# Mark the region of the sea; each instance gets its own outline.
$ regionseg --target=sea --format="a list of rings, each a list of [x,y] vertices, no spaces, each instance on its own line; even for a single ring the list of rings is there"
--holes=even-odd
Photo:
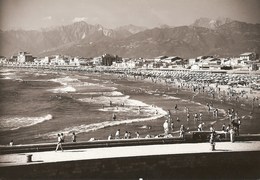
[[[134,99],[118,90],[117,85],[110,80],[105,74],[92,74],[72,72],[60,72],[37,70],[25,70],[1,69],[0,74],[1,94],[0,129],[1,137],[0,144],[7,144],[10,139],[20,144],[27,143],[53,142],[56,138],[58,133],[63,133],[69,137],[74,131],[77,135],[91,132],[108,127],[137,122],[154,120],[166,115],[166,111],[161,108],[152,106],[141,101]],[[118,117],[114,121],[112,118],[114,113]],[[89,139],[81,138],[84,141]]]

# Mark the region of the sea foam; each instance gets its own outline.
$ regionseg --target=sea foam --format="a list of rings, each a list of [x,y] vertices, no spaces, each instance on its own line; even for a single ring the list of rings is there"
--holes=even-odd
[[[20,128],[36,125],[36,124],[44,122],[45,121],[50,120],[54,117],[50,114],[46,114],[48,115],[37,117],[17,117],[5,118],[1,119],[0,124],[0,129],[1,131],[8,130],[16,130]]]
[[[75,132],[77,134],[81,133],[85,133],[98,130],[98,129],[102,129],[107,127],[116,126],[124,124],[128,124],[136,122],[150,121],[153,120],[158,119],[166,115],[168,113],[161,108],[156,108],[156,109],[158,112],[158,114],[150,117],[140,118],[123,120],[111,121],[105,121],[103,122],[90,124],[86,125],[84,124],[77,126],[66,128],[61,130],[48,133],[44,134],[37,135],[34,137],[38,138],[40,137],[44,139],[49,139],[54,138],[56,137],[58,133],[62,132],[67,136],[68,136],[73,132]]]

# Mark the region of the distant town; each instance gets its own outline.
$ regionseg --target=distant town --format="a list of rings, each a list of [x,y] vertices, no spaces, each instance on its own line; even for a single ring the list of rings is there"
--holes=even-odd
[[[91,67],[99,67],[99,66],[115,68],[128,68],[133,69],[137,68],[148,69],[165,69],[169,70],[174,69],[180,69],[203,70],[228,70],[255,71],[259,71],[260,63],[259,57],[257,53],[253,52],[246,52],[235,57],[225,58],[221,58],[213,56],[201,56],[189,59],[185,59],[181,57],[177,56],[168,56],[164,55],[152,58],[122,58],[117,55],[105,54],[101,56],[92,58],[78,57],[74,57],[63,55],[55,55],[43,57],[34,57],[31,53],[25,52],[19,52],[18,54],[8,58],[1,56],[0,61],[1,66],[11,66],[34,67],[40,67],[49,68],[53,67],[62,68],[68,68]]]

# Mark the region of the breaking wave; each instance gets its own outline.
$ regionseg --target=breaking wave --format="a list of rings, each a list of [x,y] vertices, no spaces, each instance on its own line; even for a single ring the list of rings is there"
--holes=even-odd
[[[54,93],[65,93],[72,92],[76,92],[76,89],[74,87],[70,86],[64,86],[66,87],[62,87],[49,90],[50,91]]]
[[[61,132],[68,136],[73,132],[74,132],[77,134],[82,133],[86,133],[91,131],[95,131],[99,129],[102,129],[108,127],[120,125],[124,124],[128,124],[136,122],[150,121],[153,120],[160,118],[166,115],[168,113],[161,108],[155,108],[158,112],[159,113],[150,117],[140,118],[123,120],[111,121],[105,121],[103,122],[90,124],[86,125],[84,124],[77,126],[66,128],[61,130],[48,133],[44,134],[37,135],[34,137],[38,138],[40,137],[44,139],[49,139],[54,138],[58,135],[57,134]]]
[[[39,117],[21,117],[5,118],[1,119],[0,124],[0,129],[1,131],[8,130],[16,130],[20,128],[36,125],[36,124],[41,123],[45,121],[53,119],[53,116],[51,114],[47,114],[47,115]]]

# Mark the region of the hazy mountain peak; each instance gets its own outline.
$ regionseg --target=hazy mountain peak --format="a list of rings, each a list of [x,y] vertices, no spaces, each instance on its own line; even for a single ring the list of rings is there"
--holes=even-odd
[[[121,26],[115,29],[116,30],[125,30],[131,32],[129,33],[135,34],[142,31],[146,30],[147,28],[143,26],[137,26],[132,24],[128,24],[130,25]]]
[[[192,26],[203,27],[211,29],[215,29],[222,25],[227,24],[225,23],[229,23],[235,21],[229,18],[224,18],[220,17],[216,19],[212,19],[203,17],[201,18],[200,18],[196,20],[195,21],[192,25]]]

